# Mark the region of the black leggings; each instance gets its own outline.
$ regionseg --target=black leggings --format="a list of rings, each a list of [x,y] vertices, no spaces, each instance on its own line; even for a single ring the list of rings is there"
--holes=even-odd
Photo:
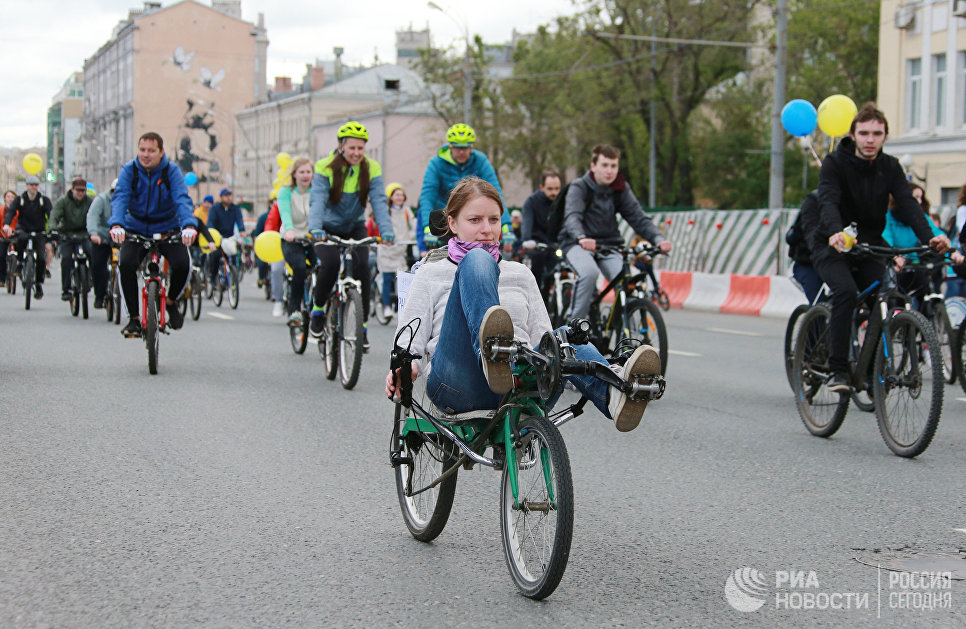
[[[341,248],[336,246],[318,246],[314,248],[320,262],[314,298],[316,305],[323,305],[331,292],[338,277],[340,265]],[[364,322],[368,320],[371,288],[368,259],[370,250],[366,247],[357,247],[352,250],[352,277],[360,281],[362,288],[362,294]],[[352,230],[348,236],[341,234],[335,234],[342,238],[361,239],[367,236],[366,227],[360,223]]]
[[[120,246],[119,255],[119,272],[122,291],[129,314],[133,318],[138,317],[140,312],[137,273],[138,267],[148,252],[144,247],[126,239]],[[168,261],[170,277],[169,282],[168,298],[175,299],[181,295],[186,283],[190,266],[190,257],[186,246],[182,243],[161,242],[158,246],[160,253]]]

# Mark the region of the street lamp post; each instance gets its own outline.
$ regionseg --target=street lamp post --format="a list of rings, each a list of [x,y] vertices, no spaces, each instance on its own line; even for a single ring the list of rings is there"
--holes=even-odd
[[[463,122],[468,125],[472,125],[472,76],[471,53],[468,26],[465,22],[459,20],[435,2],[431,0],[426,5],[431,9],[437,10],[447,16],[462,29],[465,45],[465,49],[463,73],[464,82],[463,113]]]

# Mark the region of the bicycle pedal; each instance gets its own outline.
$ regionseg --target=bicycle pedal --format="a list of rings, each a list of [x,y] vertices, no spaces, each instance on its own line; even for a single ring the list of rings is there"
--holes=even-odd
[[[489,357],[488,360],[492,362],[512,362],[516,356],[517,350],[515,343],[512,339],[503,339],[496,336],[485,339],[481,354]]]
[[[666,380],[662,375],[657,374],[653,375],[645,375],[635,377],[633,382],[630,382],[630,390],[626,392],[629,398],[635,401],[650,401],[662,398],[666,388]]]

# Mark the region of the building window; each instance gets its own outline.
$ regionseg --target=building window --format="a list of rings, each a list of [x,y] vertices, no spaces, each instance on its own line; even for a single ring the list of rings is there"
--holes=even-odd
[[[906,125],[911,130],[920,128],[920,112],[922,92],[922,66],[921,59],[907,59],[906,76]]]
[[[932,75],[933,73],[931,95],[933,103],[933,118],[934,126],[941,127],[945,125],[945,117],[946,99],[945,95],[946,83],[946,54],[932,55]]]

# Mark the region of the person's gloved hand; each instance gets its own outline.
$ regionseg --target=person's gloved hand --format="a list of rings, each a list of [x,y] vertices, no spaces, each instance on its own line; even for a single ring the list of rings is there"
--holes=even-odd
[[[119,226],[115,226],[110,230],[110,234],[111,238],[115,243],[120,244],[124,242],[125,236],[125,231],[123,227]]]
[[[435,235],[430,233],[424,235],[423,241],[424,245],[428,248],[434,248],[439,246],[439,238]]]
[[[324,241],[326,238],[326,232],[322,229],[311,229],[309,234],[313,240],[317,240]]]
[[[522,248],[525,250],[530,250],[535,248],[536,246],[536,241],[531,239],[522,242]]]
[[[517,236],[512,232],[508,232],[503,234],[502,239],[503,244],[514,244],[517,240]]]
[[[197,230],[193,227],[189,227],[182,228],[181,234],[183,242],[185,246],[190,246],[194,241],[197,235]]]
[[[391,234],[383,234],[381,237],[382,242],[385,244],[393,244],[395,239],[394,234],[390,233]]]

